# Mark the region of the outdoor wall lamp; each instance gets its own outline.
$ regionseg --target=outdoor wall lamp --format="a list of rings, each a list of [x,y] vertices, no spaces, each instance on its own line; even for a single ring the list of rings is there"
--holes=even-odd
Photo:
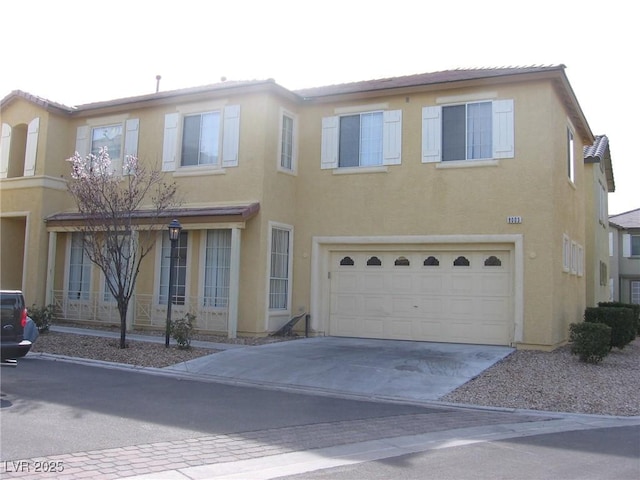
[[[175,250],[182,228],[181,224],[177,219],[173,219],[168,226],[169,236],[171,246],[170,251],[170,260],[169,277],[168,290],[167,313],[166,322],[165,343],[165,347],[169,348],[169,343],[171,324],[172,296],[175,296],[174,288],[175,262]]]

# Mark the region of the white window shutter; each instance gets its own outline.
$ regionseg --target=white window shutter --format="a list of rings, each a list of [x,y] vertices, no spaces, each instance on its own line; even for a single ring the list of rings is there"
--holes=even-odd
[[[332,169],[338,167],[339,127],[339,116],[332,116],[322,118],[321,162],[321,169]]]
[[[515,156],[514,145],[514,103],[512,99],[498,100],[492,102],[493,112],[493,158],[512,158]]]
[[[441,119],[441,106],[429,106],[422,109],[422,163],[437,162],[441,161],[442,130]]]
[[[133,119],[128,119],[125,124],[125,139],[124,148],[123,165],[126,165],[126,157],[129,156],[137,157],[138,142],[139,124],[139,119],[135,118]],[[120,173],[128,174],[129,172],[124,172],[117,171]]]
[[[165,115],[164,135],[163,144],[162,171],[175,171],[176,167],[177,144],[178,130],[178,123],[180,118],[180,114],[176,112],[177,113],[170,113]]]
[[[77,128],[76,144],[75,151],[84,159],[90,152],[90,127],[86,125]]]
[[[36,117],[29,123],[26,144],[23,176],[35,176],[35,169],[37,152],[37,148],[39,128],[39,117]]]
[[[7,178],[8,173],[9,155],[10,151],[11,135],[12,130],[10,124],[3,123],[2,125],[0,141],[0,178]]]
[[[239,142],[240,126],[240,105],[232,105],[224,108],[223,136],[222,149],[222,167],[237,167],[238,165]]]
[[[622,243],[623,257],[627,258],[631,257],[631,235],[629,234],[623,234],[622,237]]]
[[[383,165],[397,165],[401,164],[402,130],[402,110],[384,111],[383,140]]]

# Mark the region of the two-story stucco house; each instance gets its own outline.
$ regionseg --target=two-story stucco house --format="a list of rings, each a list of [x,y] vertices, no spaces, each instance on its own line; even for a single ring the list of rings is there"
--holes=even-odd
[[[506,345],[550,350],[566,341],[569,323],[580,321],[585,307],[608,299],[607,270],[607,192],[614,189],[608,138],[593,134],[561,66],[457,70],[291,91],[271,81],[230,82],[77,106],[70,108],[16,90],[3,99],[1,153],[2,287],[23,288],[29,303],[54,303],[63,317],[86,321],[116,322],[117,315],[100,275],[83,254],[75,216],[65,185],[69,175],[67,159],[76,151],[84,155],[106,145],[116,162],[131,153],[177,182],[185,201],[181,209],[167,215],[182,222],[176,273],[177,295],[172,314],[195,313],[200,330],[264,336],[301,312],[309,312],[312,333],[322,335]],[[161,232],[138,280],[130,322],[138,328],[163,328],[168,298],[168,233]]]
[[[609,245],[610,255],[610,275],[611,299],[617,301],[640,304],[640,208],[626,212],[609,216],[609,231],[610,241]]]

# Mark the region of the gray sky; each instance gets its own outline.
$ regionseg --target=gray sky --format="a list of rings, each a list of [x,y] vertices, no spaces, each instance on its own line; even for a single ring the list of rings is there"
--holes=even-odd
[[[162,75],[161,90],[168,90],[217,83],[223,75],[231,80],[274,78],[280,85],[292,89],[460,68],[565,64],[568,77],[594,134],[608,134],[613,161],[616,192],[609,195],[609,213],[615,214],[640,207],[640,164],[634,139],[632,112],[640,111],[634,65],[639,43],[629,1],[561,0],[541,0],[527,4],[503,0],[435,2],[422,0],[326,0],[315,2],[300,0],[187,0],[173,1],[111,0],[105,3],[93,0],[31,0],[27,2],[2,2],[0,99],[16,88],[69,106],[155,92],[157,74]]]

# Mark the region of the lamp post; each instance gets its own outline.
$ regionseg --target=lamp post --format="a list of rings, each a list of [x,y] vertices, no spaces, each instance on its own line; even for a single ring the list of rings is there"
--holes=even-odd
[[[168,292],[167,311],[166,324],[165,343],[165,347],[169,347],[170,330],[171,322],[172,295],[174,288],[175,252],[176,245],[178,241],[182,227],[178,220],[173,219],[168,226],[170,245],[170,260],[169,275]]]

